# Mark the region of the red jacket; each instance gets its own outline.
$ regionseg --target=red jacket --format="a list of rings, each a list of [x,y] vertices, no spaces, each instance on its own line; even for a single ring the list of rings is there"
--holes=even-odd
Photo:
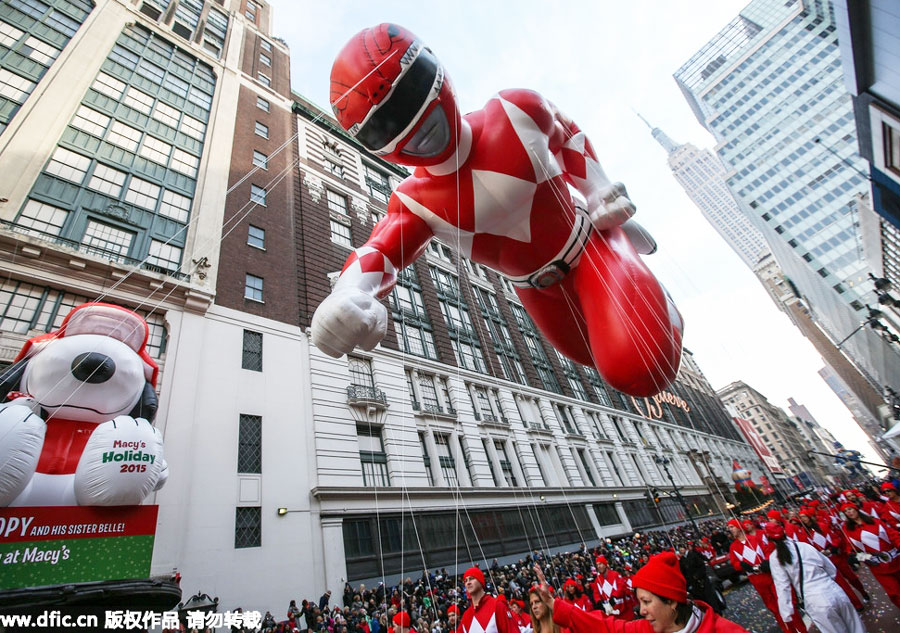
[[[848,540],[854,549],[861,552],[876,556],[867,561],[873,571],[877,569],[880,574],[891,574],[900,571],[900,533],[876,519],[871,525],[863,523],[852,529],[845,526],[844,531]],[[887,560],[881,560],[881,555]]]
[[[604,615],[599,611],[585,612],[557,599],[554,603],[553,616],[553,621],[561,627],[569,628],[573,633],[654,633],[650,623],[645,619],[627,621]],[[748,633],[743,627],[731,621],[717,615],[709,605],[699,601],[693,603],[700,608],[703,614],[697,633]]]
[[[519,633],[518,625],[506,603],[489,594],[485,594],[479,602],[477,608],[472,602],[462,616],[459,629],[459,633],[469,633],[473,630],[485,633]],[[479,626],[473,627],[473,620],[477,620]]]
[[[590,584],[595,602],[610,600],[611,598],[620,599],[625,589],[623,580],[618,572],[612,569],[607,569],[605,574],[598,574]]]
[[[593,606],[587,596],[583,594],[572,599],[567,596],[563,596],[561,599],[572,604],[577,607],[583,610],[589,611],[593,610]]]
[[[767,559],[765,548],[757,539],[752,536],[747,535],[746,540],[742,541],[735,539],[731,544],[729,552],[729,557],[733,567],[739,571],[744,571],[742,563],[746,562],[754,568]]]

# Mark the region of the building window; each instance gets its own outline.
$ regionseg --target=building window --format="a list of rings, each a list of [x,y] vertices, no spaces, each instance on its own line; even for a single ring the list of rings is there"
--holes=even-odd
[[[459,283],[456,275],[435,266],[428,266],[438,295],[441,310],[444,316],[458,366],[467,369],[486,373],[487,369],[482,352],[480,343],[473,326],[467,304],[463,298],[459,288]]]
[[[375,386],[371,362],[369,359],[348,356],[348,362],[351,379],[351,386],[360,387],[365,389],[374,390]]]
[[[428,479],[429,486],[433,487],[436,485],[432,468],[431,460],[423,432],[419,432],[418,435],[422,451],[423,460],[425,467],[426,474]]]
[[[262,420],[261,416],[240,414],[239,419],[238,473],[261,474],[262,447],[261,440],[261,428]]]
[[[506,442],[502,440],[494,440],[494,445],[498,458],[503,476],[508,486],[513,487],[517,487],[518,486],[506,448]]]
[[[470,392],[472,399],[473,408],[476,420],[492,422],[497,422],[499,418],[499,413],[492,408],[492,404],[488,394],[488,390],[483,387],[473,385]]]
[[[0,70],[0,93],[4,102],[0,112],[0,132],[2,132],[73,35],[91,12],[94,3],[55,0],[33,1],[20,0],[15,2],[2,2],[3,12],[0,18],[0,43],[3,47],[3,66]]]
[[[414,268],[410,266],[398,272],[397,282],[390,295],[390,302],[392,309],[392,315],[399,340],[403,350],[408,353],[433,359],[437,359],[437,354],[432,332],[432,326],[425,310],[420,287]]]
[[[584,449],[578,448],[576,451],[580,460],[586,475],[592,487],[597,485],[594,476],[588,463]]]
[[[244,329],[243,334],[242,359],[242,368],[253,371],[262,371],[263,341],[263,335],[260,333]]]
[[[332,242],[348,248],[352,248],[352,240],[351,227],[348,225],[334,218],[330,219],[330,234]]]
[[[108,167],[102,164],[97,164],[93,174],[87,186],[89,188],[114,198],[118,198],[122,191],[123,185],[127,176],[124,172]]]
[[[488,330],[495,352],[500,361],[504,376],[508,380],[522,384],[526,383],[524,371],[507,323],[500,310],[495,293],[473,285],[473,291],[481,309],[481,313]]]
[[[270,52],[272,51],[272,46],[270,42],[264,39],[260,39],[260,45],[261,49],[265,51]]]
[[[268,67],[271,67],[271,58],[267,55],[263,53],[260,53],[259,59],[261,64],[262,64]]]
[[[260,277],[255,276],[248,273],[245,277],[245,292],[244,297],[252,301],[263,302],[263,287],[264,279]]]
[[[900,176],[900,130],[890,125],[886,121],[882,121],[882,131],[884,142],[884,146],[885,168],[896,176]]]
[[[255,124],[255,134],[264,138],[269,139],[269,130],[268,126],[257,121]]]
[[[236,507],[235,532],[235,549],[242,548],[261,547],[261,507]]]
[[[146,263],[152,265],[157,266],[165,270],[176,271],[179,269],[183,251],[180,247],[156,240],[151,240],[148,257]]]
[[[386,454],[383,446],[380,427],[357,427],[357,431],[361,465],[364,486],[374,486],[385,487],[389,485]]]
[[[257,97],[256,104],[258,108],[266,112],[270,112],[270,102],[265,99],[261,97]]]
[[[248,227],[248,245],[265,250],[265,230],[250,224]]]
[[[267,191],[263,188],[256,185],[251,184],[251,191],[250,200],[251,202],[262,206],[266,206],[266,201]]]
[[[438,454],[438,458],[442,474],[447,485],[455,487],[459,486],[455,463],[449,443],[449,435],[445,434],[437,433],[434,436]]]
[[[514,303],[509,303],[515,320],[523,336],[531,358],[545,389],[558,393],[562,393],[559,385],[545,352],[541,341],[541,337],[535,325],[522,306]]]
[[[326,192],[327,203],[330,210],[343,215],[347,215],[348,209],[347,199],[345,195],[336,192],[329,189]]]
[[[268,163],[268,156],[258,151],[254,150],[253,153],[253,157],[252,161],[253,165],[259,167],[263,169],[267,169]]]
[[[271,79],[265,74],[261,72],[258,73],[258,78],[259,82],[268,87],[271,85]]]
[[[391,189],[389,177],[384,173],[378,170],[366,163],[364,163],[365,182],[371,197],[386,204],[391,194]]]
[[[191,198],[166,190],[163,194],[162,202],[159,212],[162,215],[186,224],[189,217],[191,202]]]
[[[565,432],[568,434],[580,435],[571,411],[569,407],[559,404],[555,404],[555,410],[558,419]]]
[[[18,225],[30,229],[39,233],[44,233],[50,235],[59,235],[61,231],[66,219],[69,215],[69,211],[30,199],[26,204],[20,216],[17,221]],[[24,232],[32,232],[27,230]]]
[[[344,169],[343,165],[339,163],[332,160],[326,159],[325,162],[325,166],[327,171],[337,177],[342,178],[344,177]]]
[[[93,220],[89,220],[82,242],[89,252],[103,256],[127,256],[135,234]]]
[[[486,456],[494,484],[497,487],[501,487],[501,479],[496,471],[495,466],[493,461],[490,457],[490,452],[488,449],[488,444],[489,440],[485,438],[481,438],[482,443],[484,451]]]

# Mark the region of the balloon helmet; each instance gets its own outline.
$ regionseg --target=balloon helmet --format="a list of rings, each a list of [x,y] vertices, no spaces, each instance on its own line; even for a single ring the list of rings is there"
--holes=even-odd
[[[451,157],[457,148],[462,123],[452,85],[441,64],[429,49],[411,32],[395,24],[384,23],[364,30],[352,38],[338,54],[331,71],[330,99],[335,116],[342,127],[371,152],[395,163],[417,166],[438,165]]]

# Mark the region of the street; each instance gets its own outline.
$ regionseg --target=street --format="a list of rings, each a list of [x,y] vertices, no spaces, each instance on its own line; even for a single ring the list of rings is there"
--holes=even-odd
[[[723,615],[739,624],[752,633],[781,633],[772,615],[764,606],[758,594],[749,582],[745,581],[726,590],[727,609]],[[868,570],[862,568],[857,572],[873,599],[862,614],[863,622],[868,633],[892,633],[900,631],[900,610],[889,601],[885,592]],[[810,626],[810,631],[819,631],[814,627]],[[811,625],[807,618],[807,624]]]

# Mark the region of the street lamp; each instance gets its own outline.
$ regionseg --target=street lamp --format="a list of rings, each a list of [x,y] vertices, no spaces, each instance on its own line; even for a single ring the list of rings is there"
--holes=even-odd
[[[685,501],[680,492],[680,488],[676,484],[668,468],[670,461],[668,458],[656,455],[652,456],[655,462],[663,468],[672,485],[673,491],[677,499],[681,505],[694,530],[695,534],[699,534],[699,530]]]

